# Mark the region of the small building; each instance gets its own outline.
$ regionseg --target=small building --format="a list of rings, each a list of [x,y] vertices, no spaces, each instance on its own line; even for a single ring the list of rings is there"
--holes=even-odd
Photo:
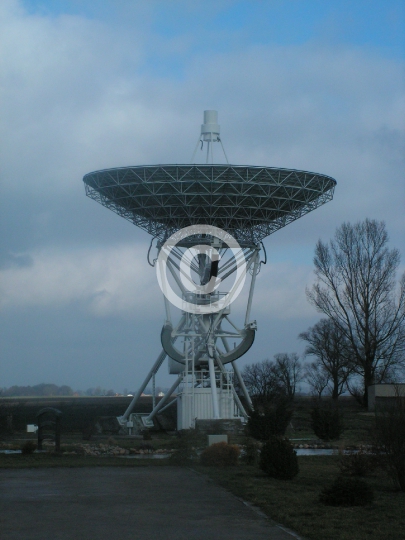
[[[375,384],[368,387],[368,411],[374,411],[377,404],[386,402],[390,399],[400,396],[405,398],[405,383],[390,384],[388,383],[382,383],[378,384]]]

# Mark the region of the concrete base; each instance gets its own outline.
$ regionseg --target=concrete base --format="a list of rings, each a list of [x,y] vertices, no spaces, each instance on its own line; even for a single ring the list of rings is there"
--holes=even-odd
[[[212,435],[208,435],[208,446],[210,446],[214,444],[223,443],[228,443],[228,436],[226,435],[218,434],[214,434]]]
[[[206,435],[225,434],[231,437],[234,436],[242,436],[245,432],[245,427],[240,419],[221,419],[217,420],[196,420],[196,430],[202,434]]]

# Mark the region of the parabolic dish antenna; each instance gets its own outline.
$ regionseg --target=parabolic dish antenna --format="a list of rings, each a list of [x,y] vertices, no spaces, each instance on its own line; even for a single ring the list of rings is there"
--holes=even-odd
[[[332,199],[336,181],[327,175],[292,169],[235,165],[229,164],[222,144],[216,111],[204,111],[204,123],[190,164],[133,166],[99,170],[85,175],[83,179],[87,195],[150,234],[157,242],[158,256],[155,260],[159,283],[164,294],[166,317],[161,334],[162,351],[123,416],[118,419],[122,426],[131,429],[136,422],[139,427],[152,426],[154,417],[177,401],[178,429],[194,428],[199,419],[246,419],[253,405],[235,361],[249,350],[253,343],[257,326],[250,318],[255,281],[261,265],[260,252],[264,247],[262,241],[267,236]],[[151,380],[154,388],[156,374],[167,356],[170,374],[177,374],[177,380],[158,404],[154,401],[152,413],[143,416],[131,414],[136,402]],[[234,291],[239,292],[248,273],[251,279],[243,328],[230,320],[230,309]],[[215,144],[220,142],[227,164],[214,164],[213,150]],[[200,144],[207,148],[205,164],[194,164],[193,159]],[[178,288],[177,300],[168,279],[162,277],[165,271]],[[180,321],[173,323],[173,305],[180,309]],[[236,394],[233,382],[236,376],[241,395]],[[177,388],[177,399],[170,401],[170,397]],[[228,285],[232,275],[235,283]]]
[[[257,243],[267,236],[332,199],[336,181],[331,177],[306,171],[269,167],[230,165],[190,165],[159,165],[126,167],[102,170],[86,174],[84,180],[87,195],[157,238],[164,240],[178,230],[194,224],[213,225],[229,232],[241,243]]]

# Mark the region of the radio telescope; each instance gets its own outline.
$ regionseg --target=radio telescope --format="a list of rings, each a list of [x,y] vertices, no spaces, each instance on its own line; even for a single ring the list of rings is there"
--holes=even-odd
[[[163,292],[166,318],[161,332],[162,350],[125,412],[118,420],[123,427],[151,427],[155,416],[177,401],[177,426],[178,430],[193,428],[198,419],[246,419],[253,405],[235,361],[245,354],[253,344],[257,328],[256,321],[250,318],[256,278],[262,264],[267,261],[263,242],[264,238],[332,199],[336,181],[328,176],[311,172],[281,168],[234,165],[229,164],[221,139],[216,110],[207,110],[191,163],[183,165],[152,165],[114,168],[92,172],[84,176],[86,195],[130,221],[153,236],[147,257],[150,265],[156,267],[159,284]],[[151,414],[137,415],[132,412],[139,397],[150,382],[155,386],[155,377],[167,356],[170,375],[177,375],[173,385],[159,403],[154,402]],[[241,291],[247,276],[249,284],[243,324],[236,324],[231,317],[231,304]],[[227,164],[214,164],[214,147],[221,148]],[[206,152],[204,165],[192,163],[200,145]],[[235,378],[243,396],[242,401],[234,388]],[[157,249],[157,257],[151,261],[151,249]],[[171,396],[177,389],[177,397],[170,402]]]

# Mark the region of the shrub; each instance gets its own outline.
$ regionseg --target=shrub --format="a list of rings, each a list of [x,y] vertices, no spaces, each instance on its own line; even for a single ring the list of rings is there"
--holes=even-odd
[[[274,436],[271,436],[267,442],[263,445],[260,456],[260,467],[265,473],[274,478],[282,479],[286,480],[294,478],[298,474],[299,470],[297,455],[288,439]]]
[[[258,405],[251,413],[248,420],[247,427],[249,434],[254,438],[258,440],[264,441],[268,440],[270,436],[279,436],[284,435],[292,415],[292,410],[289,401],[284,398],[280,398],[271,402],[267,402],[262,405]]]
[[[343,475],[353,476],[364,477],[373,472],[377,468],[378,464],[378,457],[374,454],[369,454],[362,451],[358,451],[360,452],[347,454],[342,457],[339,464],[340,470]]]
[[[242,460],[245,464],[250,465],[255,465],[259,463],[260,453],[260,443],[253,439],[249,437],[247,437],[244,443],[244,451],[242,455]]]
[[[364,481],[358,478],[343,477],[339,476],[329,488],[325,488],[321,493],[319,497],[320,502],[326,505],[335,506],[363,506],[371,503],[374,499],[374,493],[371,487]]]
[[[176,464],[181,465],[186,463],[190,460],[197,458],[197,453],[196,449],[200,442],[200,438],[198,432],[194,429],[190,429],[188,430],[182,430],[177,433],[179,438],[178,442],[177,449],[171,456],[171,461]]]
[[[21,450],[22,454],[26,455],[33,454],[37,447],[36,443],[34,441],[30,440],[28,440],[22,445]]]
[[[10,412],[10,405],[1,404],[0,407],[0,434],[8,434],[13,433],[13,419],[14,415]]]
[[[327,441],[340,439],[339,438],[344,429],[341,415],[339,411],[336,407],[323,407],[315,406],[311,411],[311,426],[316,436],[321,439]]]
[[[152,453],[154,452],[154,448],[151,444],[145,443],[143,443],[139,445],[139,449],[145,451],[143,452]]]
[[[201,455],[201,464],[209,466],[233,466],[238,464],[238,460],[240,453],[239,447],[235,445],[231,445],[223,442],[213,444],[205,449],[204,450]]]

